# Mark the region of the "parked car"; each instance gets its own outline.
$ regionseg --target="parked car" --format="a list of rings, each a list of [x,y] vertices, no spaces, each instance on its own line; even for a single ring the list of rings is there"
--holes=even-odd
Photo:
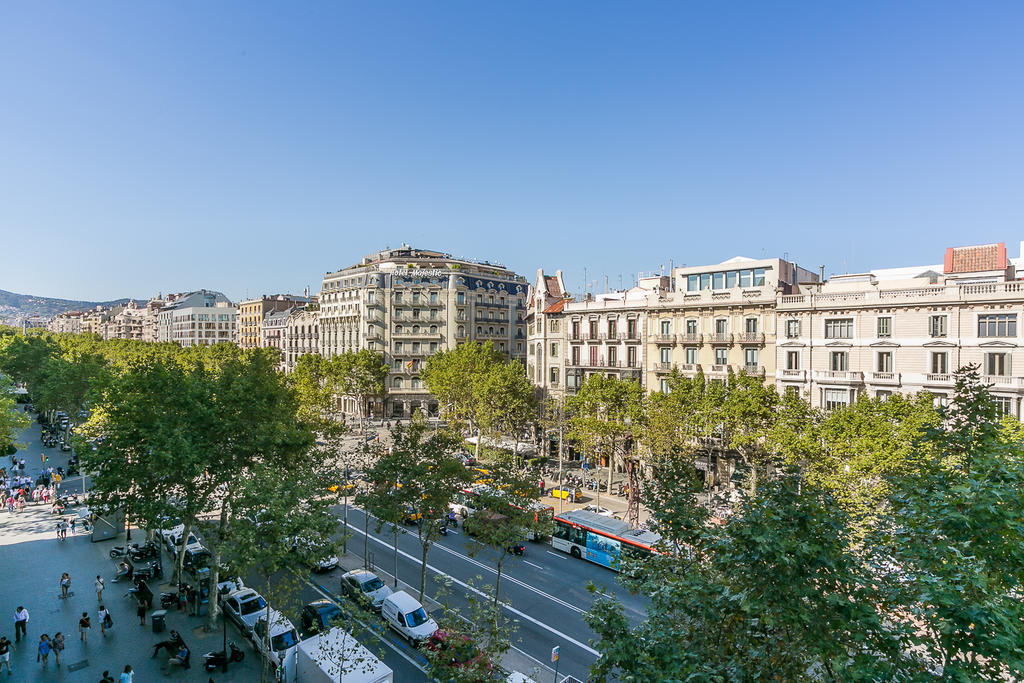
[[[438,630],[427,641],[427,648],[438,653],[442,653],[450,666],[481,673],[485,670],[489,672],[494,668],[492,664],[468,636],[461,634],[452,634],[443,630]]]
[[[572,502],[582,502],[583,496],[582,488],[560,488],[556,487],[549,490],[549,495],[556,498],[560,498]]]
[[[429,616],[421,603],[404,591],[398,591],[385,598],[382,604],[381,613],[384,620],[390,627],[404,637],[411,645],[415,646],[428,640],[438,629],[436,621]]]
[[[330,630],[332,621],[343,614],[341,608],[331,600],[321,599],[307,604],[303,608],[300,615],[300,630],[305,636]]]
[[[226,617],[235,624],[244,635],[249,636],[255,623],[261,616],[265,616],[267,602],[255,591],[251,589],[241,589],[221,598],[221,603]]]
[[[352,570],[342,575],[340,584],[343,593],[360,602],[365,606],[379,612],[384,599],[392,594],[392,590],[375,574],[366,570]]]
[[[296,648],[299,642],[298,633],[290,620],[277,610],[270,608],[269,629],[266,613],[262,612],[254,625],[250,635],[254,647],[261,656],[275,668],[290,661],[294,660]]]

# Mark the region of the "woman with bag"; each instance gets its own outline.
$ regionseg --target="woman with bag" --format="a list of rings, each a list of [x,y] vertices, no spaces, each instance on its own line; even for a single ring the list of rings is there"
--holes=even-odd
[[[105,636],[107,629],[112,627],[112,620],[109,612],[105,609],[104,605],[100,605],[98,613],[98,617],[101,625],[101,634]]]
[[[60,657],[65,645],[65,638],[61,632],[57,632],[51,640],[51,647],[55,657],[57,667],[60,668]]]

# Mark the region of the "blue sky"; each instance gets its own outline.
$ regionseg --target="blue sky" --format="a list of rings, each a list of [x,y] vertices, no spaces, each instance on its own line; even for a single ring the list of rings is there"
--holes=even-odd
[[[364,253],[404,243],[507,264],[532,278],[537,268],[562,269],[572,290],[608,274],[612,286],[663,265],[714,263],[738,254],[784,256],[831,273],[939,261],[946,246],[1005,240],[1012,256],[1024,234],[1024,3],[475,2],[247,3],[6,3],[0,10],[0,289],[43,295],[95,300],[208,287],[233,297],[319,287],[323,273],[353,263]]]

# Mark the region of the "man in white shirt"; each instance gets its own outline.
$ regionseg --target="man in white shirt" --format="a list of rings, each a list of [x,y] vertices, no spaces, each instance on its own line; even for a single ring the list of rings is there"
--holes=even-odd
[[[27,637],[27,625],[29,618],[29,614],[23,606],[19,606],[15,613],[15,630],[16,642],[20,642],[20,637],[24,635]]]

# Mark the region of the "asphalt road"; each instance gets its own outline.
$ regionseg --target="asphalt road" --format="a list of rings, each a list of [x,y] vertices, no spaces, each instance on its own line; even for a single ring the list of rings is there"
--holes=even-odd
[[[550,661],[551,647],[560,646],[559,674],[570,674],[581,680],[587,680],[590,666],[600,653],[588,642],[595,636],[583,619],[583,613],[590,608],[594,598],[587,588],[588,581],[617,595],[631,621],[638,624],[645,615],[645,599],[630,594],[619,586],[615,572],[556,551],[547,543],[530,543],[523,557],[507,557],[503,567],[500,597],[506,616],[519,622],[515,646],[544,664]],[[450,580],[453,584],[445,600],[457,609],[465,606],[470,584],[495,583],[497,553],[464,535],[460,527],[432,547],[428,556],[427,595],[437,598],[440,588],[437,577]],[[411,526],[399,539],[398,577],[413,586],[419,586],[421,549]],[[390,573],[394,571],[394,538],[387,527],[375,532],[375,520],[371,519],[369,549],[377,566]],[[361,509],[349,508],[350,550],[362,555],[364,518]]]

